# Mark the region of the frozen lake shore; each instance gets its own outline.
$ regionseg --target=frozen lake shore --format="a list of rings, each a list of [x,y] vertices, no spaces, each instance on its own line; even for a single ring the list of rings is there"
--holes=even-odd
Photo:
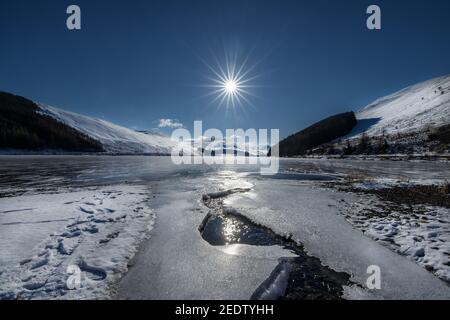
[[[117,185],[109,187],[92,188],[88,190],[47,194],[25,195],[0,199],[0,299],[43,299],[52,298],[75,299],[91,299],[109,297],[111,289],[126,271],[128,260],[134,255],[140,242],[146,237],[154,222],[154,214],[146,205],[148,190],[144,187],[125,185]],[[79,287],[70,288],[67,281],[72,273],[74,277],[79,277]]]
[[[447,299],[450,293],[449,286],[413,262],[370,239],[347,223],[339,211],[344,209],[339,202],[343,197],[348,201],[355,200],[356,196],[317,188],[305,176],[302,180],[276,179],[270,181],[228,171],[223,171],[209,177],[211,188],[204,188],[205,183],[193,183],[195,191],[183,191],[187,183],[183,182],[179,188],[171,187],[164,205],[159,210],[158,221],[162,220],[162,226],[157,223],[154,236],[137,256],[133,267],[121,282],[118,298],[133,299],[250,299],[264,281],[273,281],[271,291],[285,290],[288,277],[281,281],[272,273],[284,271],[278,267],[281,258],[292,257],[296,253],[279,246],[258,245],[254,246],[233,245],[233,240],[227,245],[208,246],[197,232],[193,233],[208,211],[198,200],[215,186],[216,190],[238,190],[238,192],[225,192],[224,208],[231,214],[239,214],[285,238],[293,239],[297,244],[302,244],[309,255],[320,259],[322,265],[349,275],[350,281],[342,288],[342,298],[355,299]],[[367,268],[372,265],[378,265],[382,271],[382,285],[380,290],[368,290],[365,285],[368,277]],[[234,231],[232,226],[224,226],[229,237]],[[221,193],[213,192],[215,198]],[[183,284],[172,279],[180,279]],[[250,192],[244,190],[251,187]],[[171,219],[175,216],[176,223]]]
[[[70,299],[114,298],[125,299],[271,299],[279,298],[374,299],[450,299],[450,286],[417,263],[376,240],[345,218],[354,203],[366,204],[360,195],[323,186],[355,172],[393,180],[406,179],[436,183],[449,178],[448,164],[439,163],[431,170],[426,162],[417,163],[290,159],[281,161],[281,173],[273,177],[262,177],[257,174],[258,168],[246,166],[225,166],[219,167],[193,166],[181,167],[172,165],[167,157],[13,157],[0,157],[0,238],[0,298],[43,299],[47,298]],[[367,268],[372,265],[380,266],[382,279],[380,290],[367,290]],[[68,265],[78,266],[82,274],[81,289],[67,290]],[[436,232],[445,235],[449,227],[447,222]],[[445,273],[446,264],[443,260],[438,264]],[[448,209],[443,208],[441,214],[448,219]],[[449,243],[443,243],[444,254]]]

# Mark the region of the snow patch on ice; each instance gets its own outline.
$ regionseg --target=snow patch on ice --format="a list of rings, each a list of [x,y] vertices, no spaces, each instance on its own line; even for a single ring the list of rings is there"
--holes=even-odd
[[[397,212],[388,208],[384,209],[380,202],[376,197],[367,195],[360,195],[358,202],[347,203],[345,214],[347,220],[356,228],[362,231],[371,238],[381,243],[396,252],[409,258],[448,283],[450,283],[450,210],[445,208],[420,205],[411,206],[409,215],[404,212]],[[373,214],[378,211],[381,214]]]
[[[0,199],[0,205],[3,209],[0,219],[0,299],[99,299],[112,297],[116,283],[128,269],[127,263],[134,255],[140,242],[147,236],[154,223],[154,214],[147,206],[148,192],[144,186],[118,185],[94,190],[55,194],[30,195]],[[69,290],[65,284],[69,276],[66,268],[71,265],[77,266],[81,271],[81,289]],[[31,211],[19,210],[34,207]]]

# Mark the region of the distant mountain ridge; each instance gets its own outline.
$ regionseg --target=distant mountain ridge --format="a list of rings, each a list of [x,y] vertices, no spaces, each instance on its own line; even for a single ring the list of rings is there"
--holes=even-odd
[[[42,113],[52,117],[57,120],[95,139],[101,143],[106,152],[110,153],[141,154],[153,154],[166,155],[171,153],[172,148],[176,144],[168,137],[163,135],[146,132],[145,133],[132,130],[112,123],[104,120],[90,117],[71,112],[45,105],[39,104],[39,107]]]
[[[36,103],[23,97],[1,92],[0,97],[0,149],[7,150],[42,151],[51,150],[65,152],[97,152],[123,154],[142,154],[169,155],[175,144],[170,138],[160,133],[146,132],[139,132],[111,123],[107,121],[86,116],[41,104]]]
[[[339,155],[366,154],[406,154],[431,152],[450,155],[450,74],[423,82],[406,88],[395,93],[379,99],[358,111],[336,115],[323,120],[279,142],[280,156],[287,157],[309,155],[335,154]],[[104,120],[86,116],[38,103],[16,95],[0,92],[0,150],[44,151],[49,150],[76,152],[98,152],[116,154],[140,154],[169,155],[177,143],[159,132],[145,131],[135,131]],[[240,155],[260,154],[248,152],[241,146],[232,148],[234,153]],[[220,144],[212,149],[223,149]],[[193,151],[201,154],[202,150]]]

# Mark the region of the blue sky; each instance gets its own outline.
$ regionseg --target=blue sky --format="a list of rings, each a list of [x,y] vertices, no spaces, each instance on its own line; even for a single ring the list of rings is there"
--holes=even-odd
[[[282,137],[293,133],[316,121],[333,114],[361,108],[375,99],[417,82],[450,73],[450,16],[450,2],[446,0],[422,1],[375,1],[353,0],[338,1],[266,0],[188,0],[80,1],[44,0],[38,1],[0,0],[0,90],[19,94],[37,101],[84,114],[98,117],[133,128],[148,129],[156,127],[159,119],[177,119],[190,129],[194,120],[203,120],[205,128],[280,128]],[[254,87],[248,97],[253,106],[246,103],[233,109],[219,108],[211,96],[206,96],[212,89],[204,86],[214,83],[206,77],[214,76],[204,63],[215,64],[214,55],[224,64],[224,54],[237,53],[241,60],[249,55],[248,66],[254,66],[250,75],[258,77],[250,82]],[[80,5],[82,12],[82,31],[68,31],[66,27],[66,7],[71,4]],[[366,27],[366,8],[372,3],[382,8],[382,31],[369,31]]]

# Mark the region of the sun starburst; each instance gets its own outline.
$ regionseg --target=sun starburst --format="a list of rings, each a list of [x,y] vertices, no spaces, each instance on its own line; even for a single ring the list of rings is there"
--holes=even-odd
[[[239,63],[238,54],[231,55],[225,54],[224,62],[221,63],[215,54],[213,57],[215,62],[214,66],[204,61],[203,61],[213,75],[205,76],[212,83],[204,86],[214,89],[206,95],[209,96],[213,96],[212,104],[218,104],[219,108],[223,106],[227,108],[243,107],[247,105],[254,107],[249,97],[256,97],[251,91],[251,89],[257,86],[251,82],[259,76],[253,74],[256,65],[250,66],[248,65],[249,55]]]

